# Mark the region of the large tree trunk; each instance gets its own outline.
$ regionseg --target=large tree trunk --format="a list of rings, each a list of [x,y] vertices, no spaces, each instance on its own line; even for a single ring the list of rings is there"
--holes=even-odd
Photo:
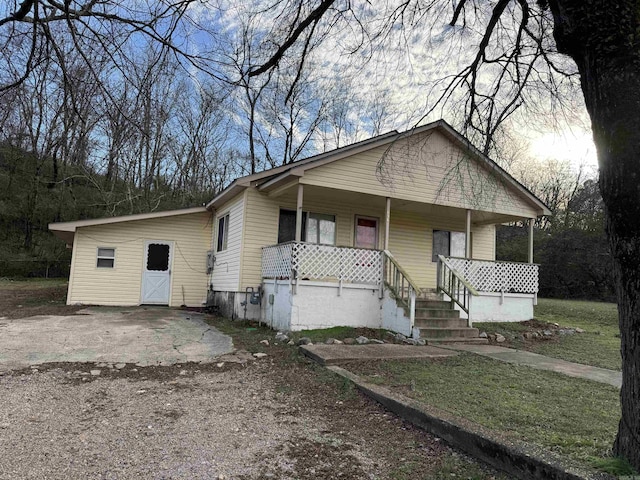
[[[590,115],[600,168],[600,187],[605,206],[607,231],[615,269],[621,339],[622,373],[623,380],[621,394],[622,415],[613,453],[626,457],[635,468],[640,470],[640,144],[640,0],[551,0],[550,4],[555,23],[554,34],[560,51],[571,56],[577,62],[587,108]]]

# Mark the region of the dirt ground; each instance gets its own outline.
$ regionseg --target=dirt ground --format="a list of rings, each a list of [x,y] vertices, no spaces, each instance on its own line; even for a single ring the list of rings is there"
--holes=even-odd
[[[248,360],[249,354],[224,358],[219,363],[178,365],[170,367],[137,367],[131,363],[120,369],[88,364],[53,364],[7,373],[0,378],[0,479],[150,478],[157,479],[398,479],[505,478],[447,446],[444,442],[406,423],[355,391],[351,385],[299,355],[295,347],[273,344],[273,332],[233,325],[226,321],[211,319],[212,324],[238,332],[233,341],[241,349],[266,352],[265,358]],[[57,293],[35,289],[20,289],[20,295],[2,295],[0,286],[0,316],[11,316],[11,301],[31,302],[36,314],[57,314],[62,288]],[[268,346],[258,343],[265,338],[271,338]],[[48,311],[44,305],[52,300],[54,304]],[[100,375],[92,375],[90,370],[100,370]]]

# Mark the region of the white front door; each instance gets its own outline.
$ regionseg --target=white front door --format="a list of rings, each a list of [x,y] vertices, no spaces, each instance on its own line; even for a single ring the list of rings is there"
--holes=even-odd
[[[142,298],[141,303],[146,304],[153,304],[168,305],[170,297],[172,252],[172,242],[162,241],[148,241],[145,245],[145,259],[142,280]]]

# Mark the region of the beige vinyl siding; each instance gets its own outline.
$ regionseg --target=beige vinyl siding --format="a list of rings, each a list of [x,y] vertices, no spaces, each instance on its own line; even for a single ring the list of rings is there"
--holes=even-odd
[[[276,244],[278,234],[279,204],[265,195],[260,194],[253,187],[246,190],[245,227],[243,245],[241,278],[242,280],[241,291],[250,286],[255,287],[261,284],[262,247]]]
[[[212,243],[216,259],[213,271],[210,277],[210,281],[213,289],[217,291],[238,291],[240,279],[240,265],[242,248],[244,213],[244,206],[245,204],[244,193],[241,193],[225,204],[215,212]],[[227,243],[227,248],[223,251],[217,252],[218,220],[229,213],[229,219]]]
[[[77,229],[74,240],[72,266],[69,289],[68,304],[135,305],[140,304],[142,274],[145,258],[145,242],[149,240],[173,242],[171,273],[171,306],[201,306],[206,297],[207,284],[206,265],[206,251],[210,248],[212,225],[210,212],[199,213],[160,218],[83,227]],[[115,248],[115,265],[113,269],[96,267],[97,247]]]
[[[472,239],[473,243],[472,248],[472,257],[475,259],[495,261],[495,244],[496,232],[495,225],[487,225],[485,226],[472,227]]]
[[[277,244],[279,213],[281,208],[292,210],[296,210],[296,202],[292,199],[278,198],[274,199],[260,193],[253,189],[248,189],[242,275],[242,289],[251,286],[255,287],[261,283],[261,269],[262,247]],[[382,248],[384,233],[384,210],[378,210],[364,204],[357,204],[341,202],[331,200],[331,196],[328,192],[325,199],[312,198],[303,200],[303,211],[308,212],[335,215],[336,219],[336,246],[354,246],[354,224],[356,215],[378,217],[378,248]]]
[[[491,173],[477,161],[469,157],[436,130],[402,139],[390,145],[381,147],[305,171],[301,183],[439,205],[529,217],[537,217],[536,209],[500,176]]]
[[[465,221],[442,214],[410,212],[392,208],[390,227],[390,251],[418,284],[424,288],[434,288],[436,280],[436,266],[431,260],[433,230],[465,231]],[[241,289],[251,286],[255,287],[261,283],[261,269],[262,247],[277,244],[279,208],[296,209],[295,201],[290,198],[271,198],[258,192],[254,189],[248,189],[246,195],[246,219],[243,254]],[[325,199],[311,198],[302,202],[304,211],[336,215],[336,246],[354,246],[354,236],[355,216],[360,215],[378,218],[378,248],[382,250],[384,239],[384,209],[357,202],[340,202],[333,200],[328,190]],[[495,256],[495,229],[493,225],[472,227],[472,252],[474,258],[494,260]]]

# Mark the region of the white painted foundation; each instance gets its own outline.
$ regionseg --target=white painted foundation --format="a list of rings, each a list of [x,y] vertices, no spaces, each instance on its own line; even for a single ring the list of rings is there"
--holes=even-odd
[[[407,335],[411,335],[410,321],[402,308],[398,307],[395,300],[385,291],[384,297],[380,300],[378,287],[365,284],[343,284],[341,288],[338,283],[299,280],[297,285],[291,286],[288,280],[264,280],[263,286],[262,321],[275,330],[288,331],[328,328],[339,326],[383,328]],[[294,288],[295,294],[291,293]]]
[[[481,293],[476,296],[471,296],[470,303],[470,312],[471,322],[517,322],[531,320],[534,315],[533,309],[535,302],[535,295],[531,294],[493,293]]]
[[[382,328],[396,332],[408,336],[412,336],[412,328],[411,321],[404,309],[398,305],[395,299],[390,296],[388,289],[385,289],[382,301]]]

